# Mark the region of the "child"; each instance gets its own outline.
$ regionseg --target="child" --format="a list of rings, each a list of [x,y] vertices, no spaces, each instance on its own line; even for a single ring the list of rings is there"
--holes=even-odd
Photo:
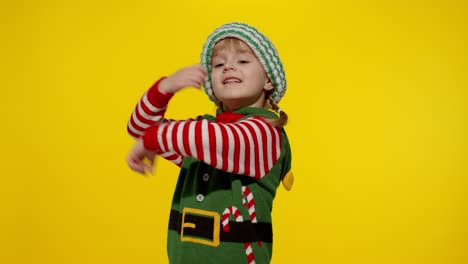
[[[170,215],[167,248],[170,263],[270,263],[272,252],[272,240],[271,209],[277,188],[291,167],[291,152],[286,134],[282,126],[287,122],[287,116],[277,105],[286,91],[286,81],[282,64],[272,43],[261,33],[251,26],[240,23],[229,23],[218,28],[207,39],[201,55],[201,65],[195,65],[184,68],[156,82],[142,98],[130,118],[127,128],[130,135],[140,139],[129,155],[128,162],[130,168],[143,174],[153,166],[144,163],[146,158],[152,161],[157,154],[177,164],[181,169],[172,202]],[[164,119],[165,110],[172,95],[183,88],[191,86],[199,88],[203,83],[208,97],[219,107],[216,116],[204,115],[194,120],[178,121]],[[273,113],[269,108],[278,112],[280,117]]]

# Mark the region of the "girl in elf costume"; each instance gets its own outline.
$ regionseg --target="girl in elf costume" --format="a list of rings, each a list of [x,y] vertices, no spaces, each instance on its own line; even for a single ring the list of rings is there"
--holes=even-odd
[[[287,89],[284,70],[276,49],[267,37],[251,26],[241,23],[228,23],[216,29],[208,38],[203,48],[200,64],[187,67],[159,80],[143,95],[131,116],[127,128],[129,134],[139,140],[128,156],[128,164],[132,170],[142,173],[153,168],[144,162],[146,158],[152,162],[157,154],[181,167],[174,195],[169,219],[167,249],[170,263],[228,263],[271,263],[273,238],[271,212],[276,190],[282,180],[288,191],[292,183],[290,146],[283,127],[288,117],[277,105]],[[203,85],[209,98],[219,107],[216,116],[206,115],[189,120],[179,121],[165,119],[164,113],[173,94],[186,87],[199,87]]]

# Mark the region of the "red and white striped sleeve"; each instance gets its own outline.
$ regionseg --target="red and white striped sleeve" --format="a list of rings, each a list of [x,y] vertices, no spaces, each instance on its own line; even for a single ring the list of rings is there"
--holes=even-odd
[[[190,156],[198,159],[218,169],[232,173],[250,176],[256,179],[260,179],[269,172],[280,156],[282,143],[280,129],[272,126],[264,121],[261,117],[251,117],[235,123],[218,123],[205,120],[197,121],[186,121],[165,123],[151,127],[144,134],[143,139],[145,148],[165,152],[173,152],[183,156]]]
[[[140,138],[148,128],[156,124],[172,121],[164,118],[164,116],[169,100],[172,98],[173,94],[166,94],[159,91],[158,87],[159,83],[165,78],[161,78],[142,96],[131,115],[127,125],[127,133],[135,139]],[[158,155],[180,166],[183,160],[183,156],[173,152],[169,152],[157,151]]]
[[[158,88],[159,83],[165,78],[161,78],[142,96],[131,115],[127,125],[127,131],[133,138],[137,139],[143,135],[145,130],[152,125],[164,122],[164,115],[169,101],[174,94],[169,94],[161,93]]]

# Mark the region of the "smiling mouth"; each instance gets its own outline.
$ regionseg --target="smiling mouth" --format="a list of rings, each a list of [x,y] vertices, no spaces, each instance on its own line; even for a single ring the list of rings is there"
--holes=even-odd
[[[241,83],[241,80],[236,78],[228,78],[224,80],[223,83],[224,84],[230,84],[237,83]]]

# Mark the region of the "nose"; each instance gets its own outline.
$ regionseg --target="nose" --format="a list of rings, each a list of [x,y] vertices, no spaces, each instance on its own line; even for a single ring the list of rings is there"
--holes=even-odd
[[[223,72],[234,71],[236,70],[235,67],[230,64],[227,63],[224,65]]]

